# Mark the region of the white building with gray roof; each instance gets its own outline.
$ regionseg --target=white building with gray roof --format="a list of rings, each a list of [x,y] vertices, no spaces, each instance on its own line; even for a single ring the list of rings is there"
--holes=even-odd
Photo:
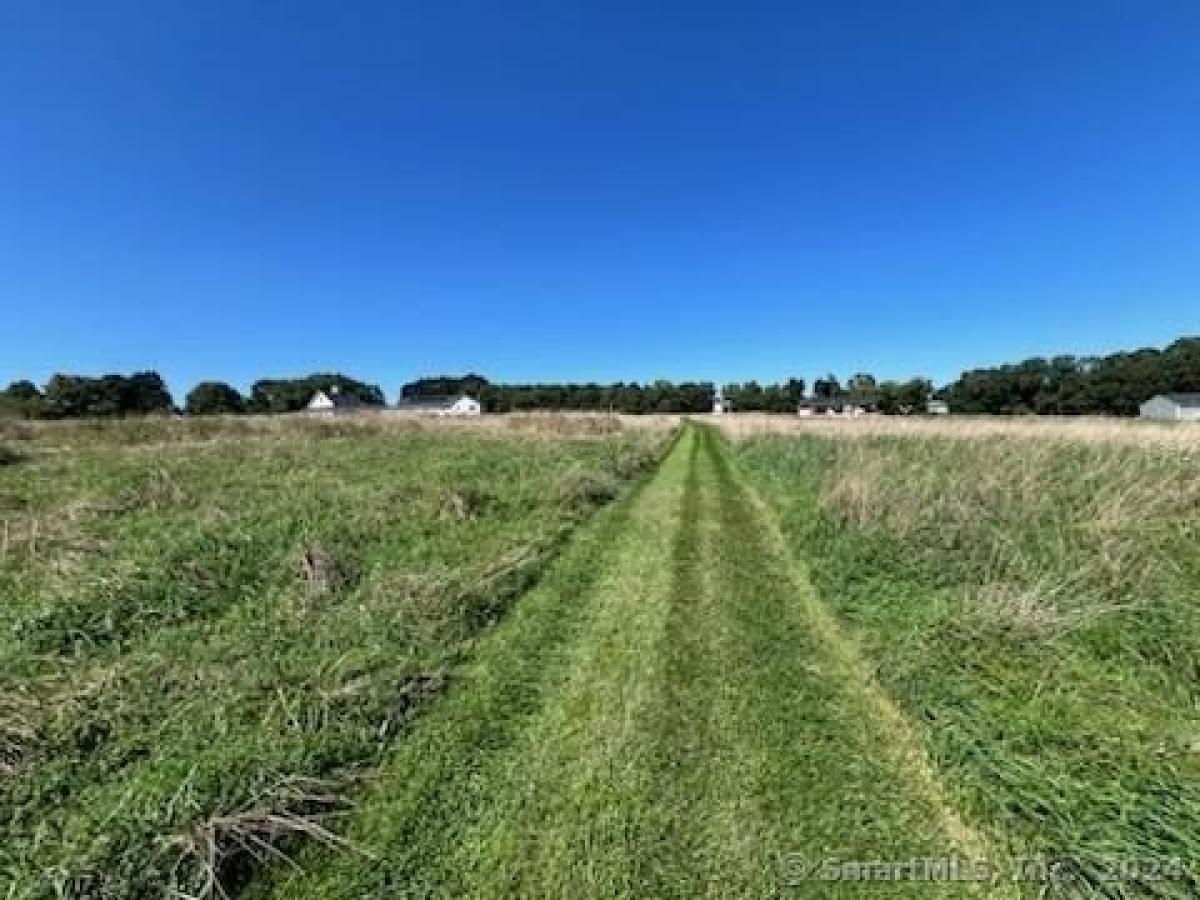
[[[1140,405],[1140,418],[1161,421],[1200,421],[1200,392],[1194,393],[1169,393],[1156,395]]]

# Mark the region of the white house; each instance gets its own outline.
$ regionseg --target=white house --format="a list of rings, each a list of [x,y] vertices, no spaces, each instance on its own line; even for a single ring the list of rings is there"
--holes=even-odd
[[[465,394],[457,395],[420,396],[400,399],[395,408],[397,412],[416,415],[470,417],[482,415],[482,407],[478,400]]]
[[[947,401],[939,399],[931,399],[927,401],[926,412],[931,415],[949,415],[949,406]]]
[[[342,414],[356,411],[361,407],[361,403],[353,396],[341,393],[340,388],[334,384],[328,391],[317,390],[307,405],[306,410],[311,413],[327,415]]]
[[[480,402],[474,398],[464,394],[456,399],[450,406],[443,411],[442,415],[455,416],[479,416],[482,412],[482,408]]]
[[[852,402],[843,396],[838,397],[817,397],[802,399],[797,406],[797,415],[804,417],[818,415],[852,417],[856,417],[875,412],[875,407],[871,405],[864,405]]]
[[[722,390],[718,388],[713,401],[712,413],[715,415],[720,415],[732,411],[732,405],[723,395]]]
[[[1164,421],[1200,421],[1200,393],[1169,393],[1154,396],[1139,406],[1140,416],[1145,419]]]

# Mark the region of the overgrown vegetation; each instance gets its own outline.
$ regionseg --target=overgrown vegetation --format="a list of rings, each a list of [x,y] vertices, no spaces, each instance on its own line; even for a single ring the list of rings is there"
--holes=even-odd
[[[0,470],[0,880],[9,898],[175,896],[215,896],[234,891],[262,861],[279,862],[300,839],[340,845],[338,821],[364,778],[414,717],[449,682],[481,632],[533,583],[573,528],[657,458],[668,432],[552,422],[553,431],[438,428],[275,420],[268,429],[213,419],[202,438],[164,439],[178,423],[135,422],[45,426],[26,435],[27,461]]]
[[[1085,896],[1196,896],[1196,871],[1157,883],[1111,880],[1118,861],[1194,861],[1200,851],[1200,730],[1195,713],[1200,662],[1200,555],[1196,550],[1200,488],[1193,454],[1179,448],[1003,438],[966,439],[813,436],[749,438],[738,447],[741,462],[780,514],[797,554],[809,560],[817,587],[861,642],[883,686],[922,729],[928,751],[965,814],[1017,853],[1061,857],[1075,881],[1059,890]]]
[[[365,897],[561,897],[609,898],[718,897],[861,897],[864,885],[807,880],[794,855],[814,862],[835,854],[854,859],[918,857],[973,849],[943,827],[937,798],[915,781],[900,738],[809,618],[806,586],[783,555],[756,503],[735,477],[724,446],[706,429],[688,428],[656,474],[632,497],[601,512],[511,616],[489,635],[464,673],[386,762],[343,832],[361,853],[308,843],[297,868],[275,865],[249,889],[246,900],[360,900]],[[959,897],[977,894],[972,885],[887,884],[888,897]]]

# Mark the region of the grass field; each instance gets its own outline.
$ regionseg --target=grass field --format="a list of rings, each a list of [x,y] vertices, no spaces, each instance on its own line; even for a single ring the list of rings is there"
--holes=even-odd
[[[1185,872],[1153,885],[1111,879],[1124,866],[1178,860],[1190,866],[1200,857],[1200,605],[1200,558],[1196,542],[1200,516],[1200,479],[1193,454],[1179,450],[1196,435],[1170,429],[1162,443],[1134,425],[1090,430],[1076,422],[1055,433],[1047,422],[1014,424],[1007,432],[992,420],[977,434],[949,434],[950,421],[892,434],[870,424],[839,433],[833,423],[799,436],[749,436],[738,444],[738,460],[777,512],[795,552],[808,558],[816,587],[860,644],[881,687],[919,728],[923,746],[959,809],[1009,857],[1034,854],[1062,860],[1066,894],[1196,896],[1200,882]]]
[[[1125,436],[977,423],[844,429],[727,416],[722,427],[577,416],[498,418],[471,426],[389,422],[244,420],[26,429],[0,437],[14,452],[1,469],[0,623],[0,897],[235,897],[245,898],[526,897],[1195,896],[1200,823],[1200,715],[1197,708],[1200,481],[1185,437]],[[986,880],[897,879],[865,885],[862,874],[928,858],[987,862]],[[1013,881],[1019,859],[1053,860],[1056,880]]]
[[[0,847],[0,896],[159,897],[165,888],[201,895],[239,885],[246,862],[265,855],[286,831],[332,841],[324,824],[418,710],[438,693],[474,641],[539,574],[572,530],[655,460],[666,432],[630,431],[600,420],[546,421],[540,426],[497,433],[418,426],[296,421],[267,428],[235,421],[180,428],[169,421],[39,429],[16,437],[23,459],[0,470]]]

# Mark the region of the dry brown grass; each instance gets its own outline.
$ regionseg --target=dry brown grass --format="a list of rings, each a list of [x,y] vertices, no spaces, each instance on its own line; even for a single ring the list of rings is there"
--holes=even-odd
[[[275,861],[299,868],[281,846],[290,839],[305,838],[330,847],[353,850],[353,846],[327,827],[328,820],[346,807],[342,784],[314,779],[291,778],[262,797],[262,806],[206,819],[186,832],[167,839],[168,843],[178,848],[179,853],[167,887],[167,896],[187,900],[208,900],[232,897],[227,883],[247,864],[260,865]]]
[[[152,453],[166,448],[200,447],[257,440],[316,440],[331,438],[423,432],[466,432],[487,435],[578,439],[601,438],[623,431],[668,432],[680,426],[681,415],[650,415],[640,416],[583,412],[536,412],[470,417],[424,416],[384,409],[341,416],[301,413],[281,415],[232,416],[31,422],[16,422],[0,419],[0,437],[10,441],[14,460],[22,457],[25,450],[35,455],[61,453],[92,446]]]
[[[28,747],[36,741],[37,735],[36,721],[39,711],[37,701],[26,691],[15,685],[0,684],[0,776],[8,777],[16,770]]]
[[[1200,425],[1189,423],[1168,423],[1106,417],[1027,416],[1017,417],[983,416],[909,417],[870,415],[853,418],[742,413],[730,415],[695,417],[715,424],[727,435],[735,439],[764,434],[813,434],[843,438],[880,437],[948,438],[970,440],[989,438],[1033,439],[1141,446],[1160,446],[1200,452]]]
[[[1054,637],[1102,616],[1150,603],[1179,579],[1180,552],[1200,504],[1200,477],[1190,476],[1193,448],[1200,446],[1200,429],[1166,428],[1149,423],[1062,419],[908,419],[810,420],[765,416],[725,417],[722,426],[746,439],[764,433],[818,438],[822,472],[816,501],[838,525],[893,540],[932,566],[969,572],[965,611],[975,625],[1019,639]]]

